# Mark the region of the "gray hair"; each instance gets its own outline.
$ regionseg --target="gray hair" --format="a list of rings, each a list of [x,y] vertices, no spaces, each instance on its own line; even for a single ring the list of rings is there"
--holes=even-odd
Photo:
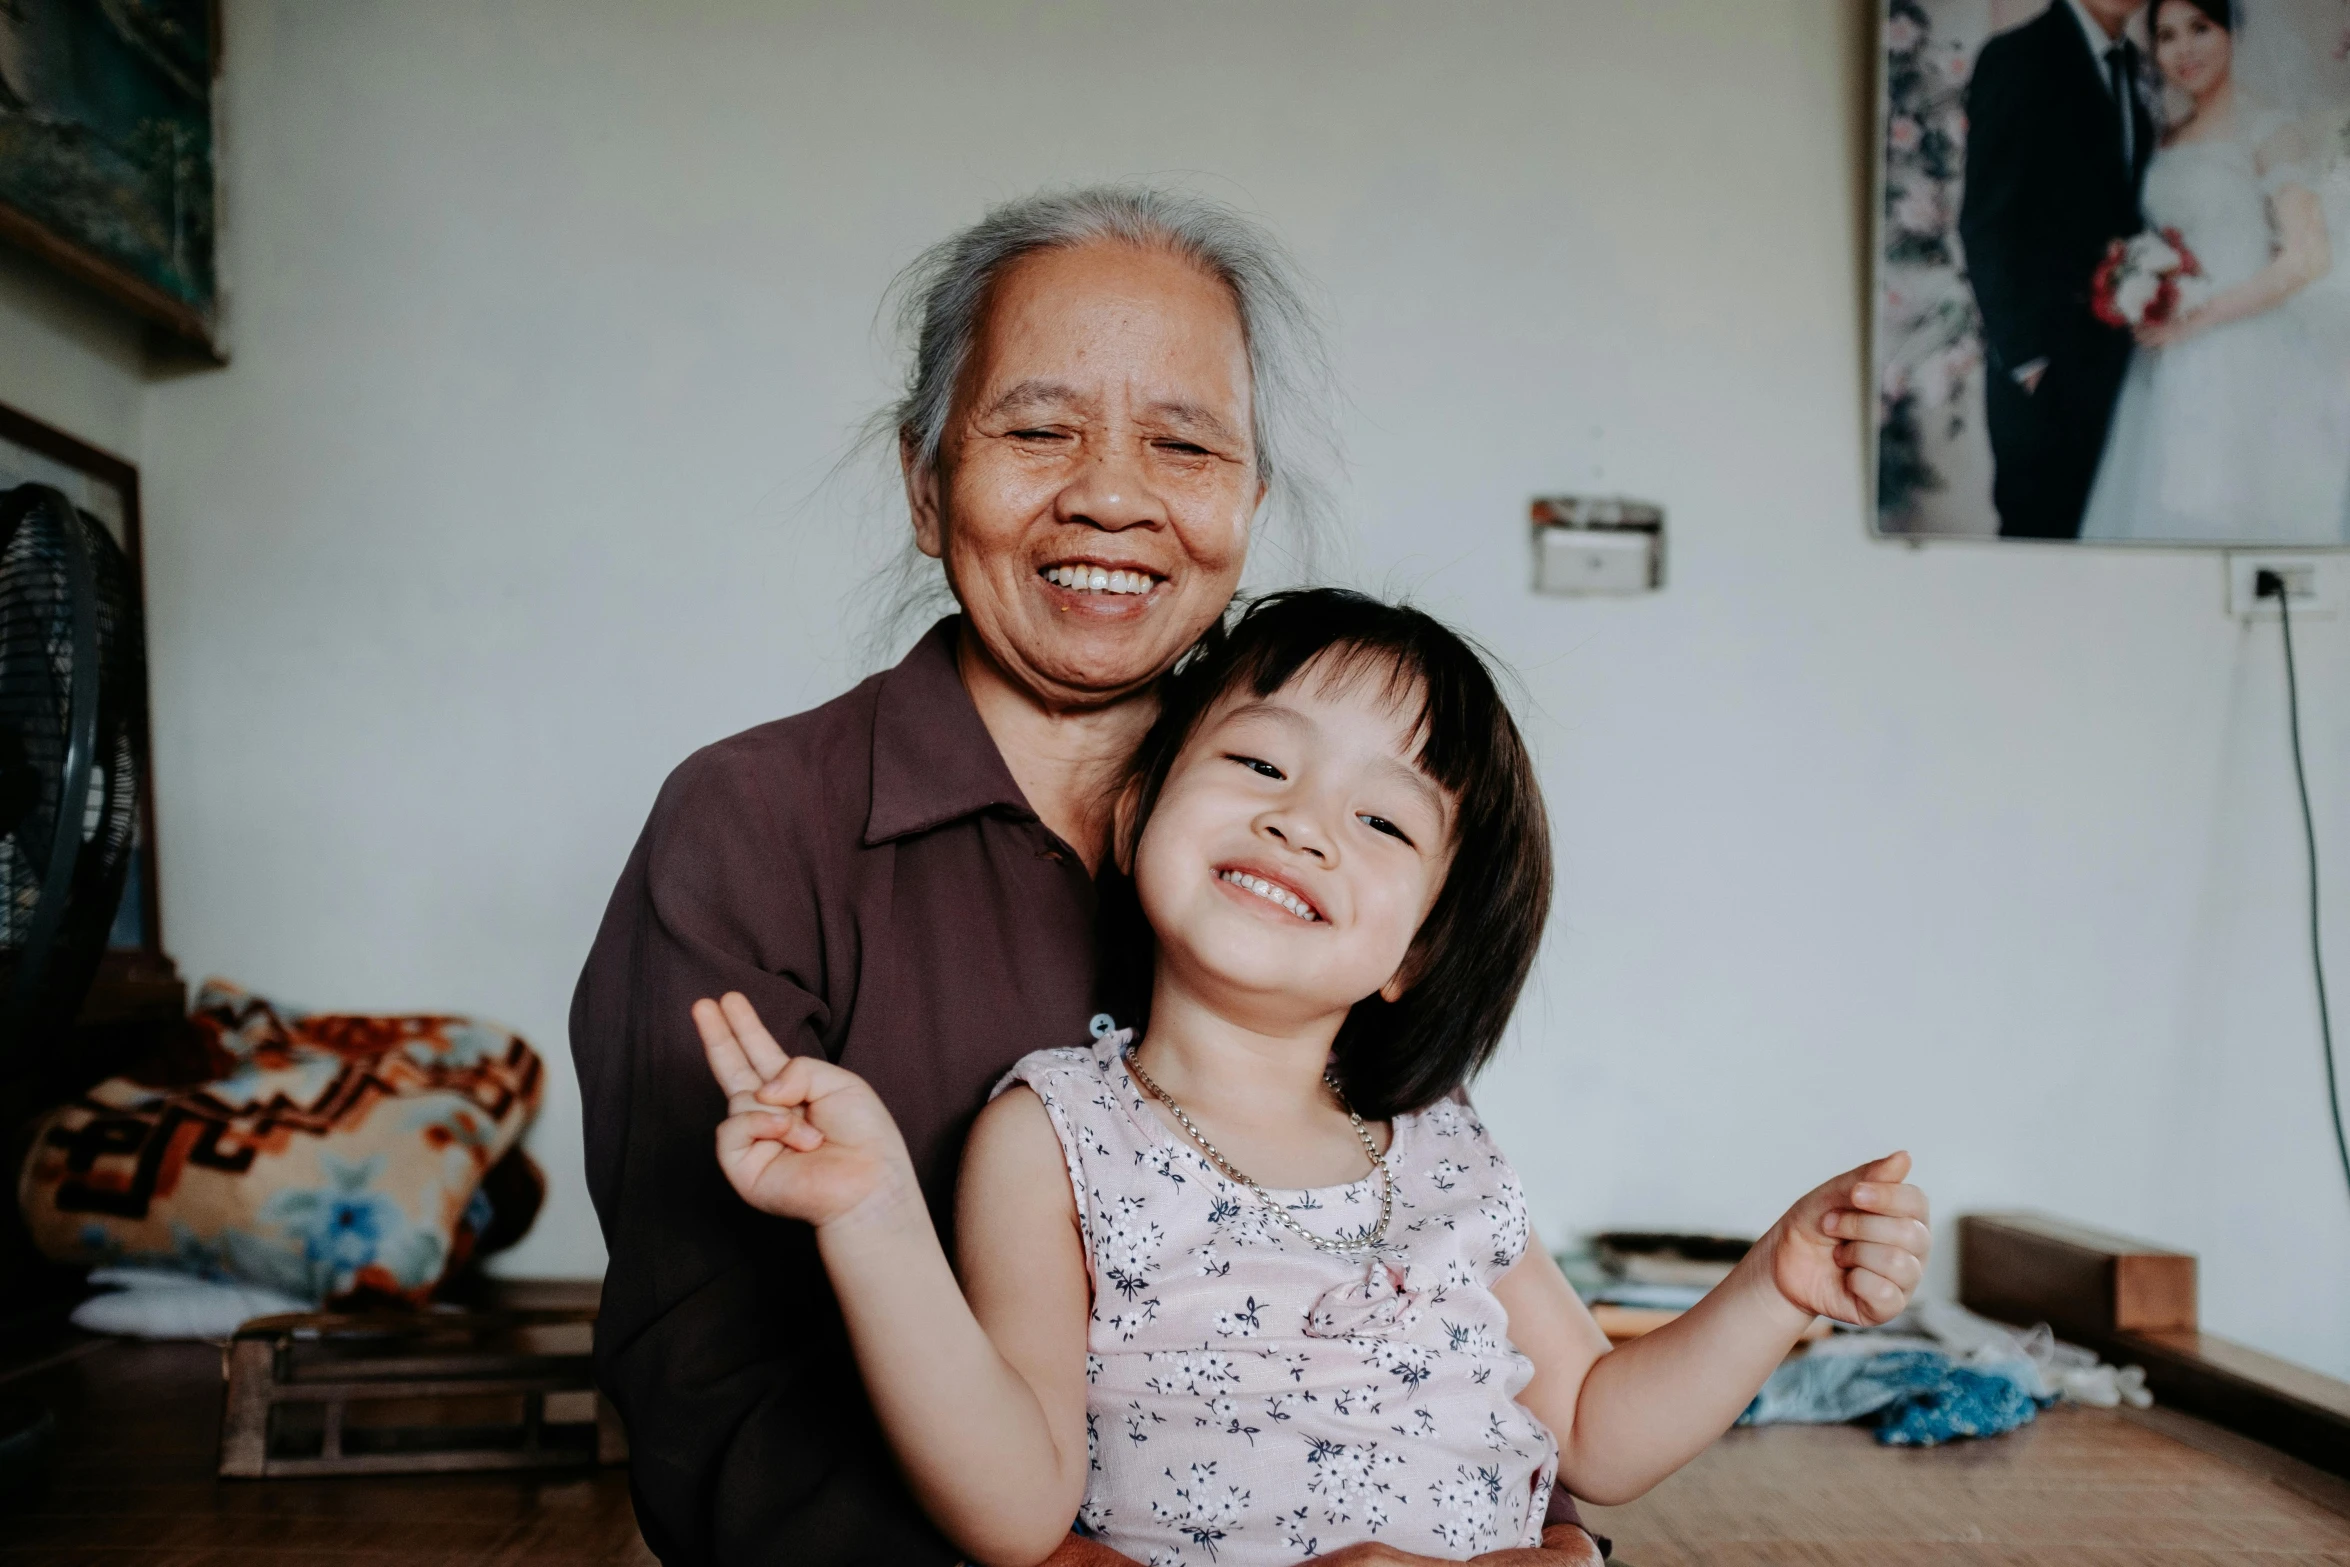
[[[1333,386],[1321,325],[1301,276],[1279,241],[1265,227],[1224,203],[1181,191],[1138,185],[1098,185],[1040,193],[997,205],[976,223],[928,248],[899,274],[889,293],[900,334],[913,348],[905,392],[868,421],[863,447],[910,445],[918,465],[937,464],[958,386],[978,335],[991,289],[1014,262],[1040,252],[1110,242],[1167,250],[1199,266],[1229,287],[1243,328],[1252,378],[1252,435],[1268,520],[1291,577],[1311,574],[1331,529],[1330,475],[1338,460],[1332,418]],[[894,640],[910,618],[944,598],[944,583],[910,547],[884,574],[892,580],[891,604],[874,629],[879,639]]]

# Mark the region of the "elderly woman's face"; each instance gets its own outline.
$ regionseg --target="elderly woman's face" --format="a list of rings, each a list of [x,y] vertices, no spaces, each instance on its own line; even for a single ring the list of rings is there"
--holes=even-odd
[[[1252,436],[1251,381],[1245,338],[1232,295],[1220,281],[1164,251],[1100,244],[1030,256],[1001,278],[951,414],[937,474],[908,473],[918,545],[942,559],[974,633],[1004,671],[1053,705],[1097,705],[1149,684],[1226,607],[1239,581],[1252,517],[1262,494]]]

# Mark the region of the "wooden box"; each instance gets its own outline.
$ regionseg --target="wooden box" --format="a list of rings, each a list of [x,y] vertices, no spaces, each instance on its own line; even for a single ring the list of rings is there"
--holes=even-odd
[[[595,1388],[592,1369],[593,1306],[365,1314],[306,1313],[258,1319],[242,1327],[224,1350],[228,1392],[224,1410],[219,1471],[224,1477],[262,1477],[575,1468],[626,1461],[626,1441],[615,1412]]]
[[[1960,1303],[1985,1316],[2025,1324],[2046,1320],[2060,1338],[2095,1345],[2117,1332],[2192,1330],[2198,1326],[2196,1257],[2035,1213],[1967,1215],[1958,1222]]]
[[[2061,1336],[2122,1364],[2140,1364],[2156,1397],[2337,1474],[2350,1477],[2350,1384],[2198,1330],[2194,1256],[2031,1213],[1964,1216],[1959,1222],[1961,1302],[1978,1313],[2021,1325],[2045,1321]]]

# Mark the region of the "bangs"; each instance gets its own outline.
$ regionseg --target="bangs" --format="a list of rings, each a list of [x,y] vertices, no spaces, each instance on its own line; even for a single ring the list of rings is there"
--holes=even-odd
[[[1223,696],[1244,689],[1263,700],[1300,681],[1330,689],[1360,682],[1405,722],[1415,766],[1452,797],[1464,820],[1478,804],[1508,790],[1506,775],[1520,747],[1507,708],[1479,651],[1466,638],[1419,612],[1366,599],[1338,608],[1377,611],[1333,641],[1321,637],[1342,629],[1326,622],[1351,616],[1268,615],[1263,637],[1248,639],[1236,648],[1217,690],[1201,693],[1193,728]],[[1496,728],[1509,731],[1502,744]]]

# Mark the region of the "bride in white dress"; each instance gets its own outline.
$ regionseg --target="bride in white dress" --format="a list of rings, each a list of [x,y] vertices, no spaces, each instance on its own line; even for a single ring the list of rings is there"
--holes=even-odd
[[[2172,129],[2148,169],[2142,203],[2150,227],[2176,229],[2202,265],[2208,291],[2200,305],[2168,323],[2141,328],[2080,534],[2086,540],[2268,544],[2350,544],[2350,362],[2311,312],[2332,298],[2338,257],[2319,195],[2326,160],[2308,118],[2238,93],[2241,0],[2157,0],[2150,19],[2155,62],[2171,98],[2192,103],[2192,113]]]

